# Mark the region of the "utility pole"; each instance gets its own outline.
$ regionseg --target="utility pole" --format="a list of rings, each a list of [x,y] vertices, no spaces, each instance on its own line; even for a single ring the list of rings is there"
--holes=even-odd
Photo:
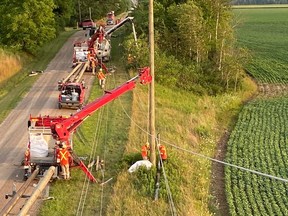
[[[89,17],[91,20],[91,7],[89,7]]]
[[[154,60],[154,14],[153,5],[154,1],[153,0],[149,0],[149,37],[150,57],[150,71],[152,78],[152,80],[149,86],[150,87],[149,96],[149,122],[150,142],[150,153],[151,151],[150,160],[151,162],[155,167],[156,163],[156,156],[155,135],[155,101],[154,97],[155,93],[154,88]]]
[[[78,4],[79,16],[79,23],[80,23],[82,19],[81,16],[81,12],[80,1],[78,0]]]

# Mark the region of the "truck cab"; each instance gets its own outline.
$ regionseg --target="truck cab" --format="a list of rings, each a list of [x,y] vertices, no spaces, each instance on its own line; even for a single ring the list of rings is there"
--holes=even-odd
[[[63,84],[61,90],[59,94],[58,104],[58,108],[60,109],[63,107],[78,109],[81,109],[83,105],[85,97],[85,86],[81,83],[68,83],[70,82]]]
[[[112,12],[107,13],[107,17],[106,24],[109,25],[114,25],[115,23],[115,18],[114,11],[110,11]]]
[[[79,25],[79,27],[82,27],[84,31],[85,30],[87,29],[85,28],[95,28],[96,26],[95,22],[91,19],[86,19],[82,21]]]

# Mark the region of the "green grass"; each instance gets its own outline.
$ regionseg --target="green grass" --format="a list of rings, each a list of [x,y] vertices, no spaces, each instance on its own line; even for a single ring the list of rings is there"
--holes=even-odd
[[[275,9],[271,8],[269,9],[234,9],[233,11],[239,22],[238,26],[236,27],[237,37],[240,46],[246,47],[251,51],[252,59],[250,63],[246,67],[249,73],[256,78],[256,80],[262,83],[281,83],[288,84],[288,61],[286,57],[287,51],[288,37],[287,39],[288,31],[287,27],[288,23],[287,16],[288,8],[277,8]]]
[[[0,84],[0,124],[10,112],[25,95],[29,90],[33,84],[38,78],[37,76],[29,77],[28,74],[33,70],[45,70],[48,64],[53,58],[57,53],[58,51],[66,41],[68,37],[72,35],[76,31],[67,31],[63,32],[55,39],[40,49],[38,53],[39,53],[36,58],[28,57],[30,58],[24,57],[26,61],[21,71],[12,77],[8,80]]]

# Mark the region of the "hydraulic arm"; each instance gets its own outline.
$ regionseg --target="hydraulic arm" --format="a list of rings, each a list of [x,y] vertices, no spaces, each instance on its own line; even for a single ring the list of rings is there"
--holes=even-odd
[[[150,69],[147,67],[140,69],[139,74],[128,81],[124,84],[110,91],[105,91],[105,94],[101,97],[97,99],[93,102],[85,106],[84,108],[68,118],[60,122],[51,122],[51,131],[54,138],[55,139],[62,141],[68,140],[69,137],[72,132],[83,123],[84,120],[97,110],[108,103],[117,98],[128,91],[132,90],[135,87],[137,79],[140,79],[140,84],[146,84],[151,82],[152,78],[150,74]]]

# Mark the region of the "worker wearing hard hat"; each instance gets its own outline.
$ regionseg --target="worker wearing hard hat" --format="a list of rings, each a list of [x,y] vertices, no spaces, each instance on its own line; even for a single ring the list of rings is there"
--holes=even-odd
[[[69,166],[70,156],[71,158],[69,151],[68,152],[67,147],[65,143],[64,142],[60,144],[59,147],[58,157],[62,171],[62,173],[64,177],[64,179],[70,179],[70,170]]]
[[[167,154],[166,147],[164,145],[160,144],[159,143],[158,147],[160,154],[160,156],[162,160],[163,161],[167,160]]]
[[[167,154],[166,147],[164,145],[160,144],[157,145],[159,152],[160,156],[158,164],[158,168],[161,168],[163,165],[164,161],[166,161],[168,157]]]
[[[141,153],[143,160],[148,160],[148,153],[150,149],[150,145],[149,142],[146,142],[146,144],[142,146],[141,151]]]
[[[106,77],[103,72],[101,67],[97,74],[97,76],[99,80],[99,85],[102,87],[100,88],[104,88],[105,84]]]

